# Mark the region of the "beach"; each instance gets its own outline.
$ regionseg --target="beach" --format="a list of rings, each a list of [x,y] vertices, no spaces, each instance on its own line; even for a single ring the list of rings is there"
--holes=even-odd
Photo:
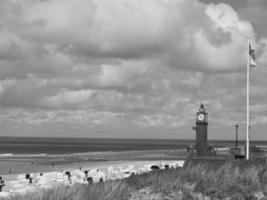
[[[0,173],[5,183],[1,195],[8,194],[23,193],[40,187],[40,177],[42,181],[41,187],[51,187],[52,185],[62,183],[62,179],[64,179],[64,184],[70,184],[65,172],[69,171],[74,179],[80,183],[88,183],[85,178],[84,171],[96,171],[92,174],[90,176],[99,178],[93,178],[95,182],[99,182],[100,178],[104,180],[124,178],[133,173],[138,174],[150,171],[152,165],[158,166],[163,169],[167,164],[173,167],[182,166],[186,154],[185,150],[149,150],[145,151],[126,151],[114,152],[110,151],[102,152],[97,152],[75,153],[61,155],[59,154],[50,155],[44,154],[31,154],[26,155],[20,154],[2,154],[0,158]],[[32,179],[32,184],[30,184],[29,179],[26,179],[26,174],[30,175]],[[62,178],[54,178],[59,176]],[[111,173],[116,173],[111,176]],[[111,167],[113,171],[111,172]]]
[[[69,171],[77,182],[86,183],[84,171],[93,172],[90,176],[98,178],[93,181],[99,181],[100,176],[104,179],[111,179],[110,174],[111,166],[113,169],[113,178],[121,178],[126,177],[133,173],[139,173],[149,171],[152,164],[164,168],[165,163],[173,163],[173,165],[179,165],[174,163],[179,160],[184,160],[187,153],[185,149],[185,142],[180,142],[168,140],[158,141],[160,140],[136,140],[114,139],[56,138],[22,138],[0,137],[0,175],[5,183],[1,195],[9,194],[31,190],[40,186],[40,179],[43,187],[49,187],[60,182],[64,179],[63,183],[70,184],[65,172]],[[32,178],[32,184],[30,184],[30,178],[26,179],[26,174]],[[98,173],[95,172],[98,168]]]
[[[0,194],[0,196],[7,196],[17,194],[24,194],[28,192],[32,191],[36,189],[43,189],[52,187],[60,184],[71,185],[77,183],[84,184],[88,184],[88,178],[90,177],[93,182],[99,182],[103,181],[120,179],[129,177],[132,174],[140,174],[148,172],[152,170],[153,166],[157,166],[160,170],[169,167],[174,168],[183,166],[184,161],[171,160],[165,161],[161,160],[147,161],[121,161],[89,162],[66,164],[66,163],[57,165],[49,169],[40,167],[29,173],[21,173],[6,174],[2,176],[2,177],[5,182],[5,186]],[[87,170],[88,175],[84,174]],[[67,173],[72,174],[69,177]],[[29,175],[30,179],[26,177]]]

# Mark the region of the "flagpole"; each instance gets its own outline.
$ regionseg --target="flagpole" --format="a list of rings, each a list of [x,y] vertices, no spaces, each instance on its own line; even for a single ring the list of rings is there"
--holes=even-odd
[[[247,120],[246,127],[246,160],[249,160],[249,129],[250,125],[249,118],[249,82],[250,74],[249,76],[250,66],[250,57],[249,52],[250,48],[249,50],[250,41],[248,37],[248,51],[247,49],[248,54],[246,55],[248,55],[247,60],[247,107],[246,112],[247,110],[246,116],[247,114],[246,118],[247,116],[246,122]]]

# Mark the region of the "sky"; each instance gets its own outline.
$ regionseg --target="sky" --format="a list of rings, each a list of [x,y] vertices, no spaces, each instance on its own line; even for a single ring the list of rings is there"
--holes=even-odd
[[[246,80],[247,36],[251,37],[251,46],[255,48],[257,67],[252,69],[250,74],[251,134],[251,140],[267,140],[267,18],[267,0],[107,0],[0,0],[0,136],[75,137],[118,138],[139,138],[192,139],[196,137],[192,128],[195,124],[195,116],[200,104],[203,102],[209,114],[209,139],[225,139],[230,140],[235,138],[235,124],[239,124],[239,137],[245,140],[246,114]]]

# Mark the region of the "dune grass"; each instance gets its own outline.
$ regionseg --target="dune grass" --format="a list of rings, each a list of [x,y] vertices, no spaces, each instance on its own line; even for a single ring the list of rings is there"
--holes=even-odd
[[[164,199],[168,200],[175,199],[204,199],[204,197],[211,199],[231,199],[235,200],[244,199],[257,199],[257,194],[261,194],[263,200],[267,198],[263,197],[267,191],[266,188],[267,183],[265,177],[267,178],[267,170],[265,174],[265,166],[255,166],[251,165],[244,167],[230,163],[228,163],[218,167],[214,168],[207,165],[190,165],[184,168],[163,170],[154,171],[150,173],[139,175],[135,175],[123,180],[110,181],[89,185],[84,185],[76,184],[71,186],[59,185],[53,188],[46,190],[39,190],[33,193],[29,193],[25,195],[19,195],[9,198],[11,200],[127,200]]]

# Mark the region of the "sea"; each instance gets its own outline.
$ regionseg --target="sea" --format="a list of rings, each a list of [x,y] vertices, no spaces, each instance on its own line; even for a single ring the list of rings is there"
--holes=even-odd
[[[80,167],[91,167],[106,164],[110,165],[115,164],[139,161],[150,162],[177,160],[185,160],[187,153],[186,148],[191,146],[196,142],[193,140],[157,139],[139,139],[89,138],[67,138],[45,137],[0,137],[0,176],[4,175],[39,172],[55,171],[65,169],[77,169]],[[223,149],[236,146],[234,141],[216,141],[208,140],[209,145]],[[255,145],[263,147],[267,147],[267,141],[252,141],[251,146]],[[246,142],[240,141],[238,145],[244,147]]]
[[[83,153],[88,152],[103,152],[108,151],[115,152],[124,151],[128,151],[161,150],[180,150],[190,146],[194,144],[194,140],[163,139],[127,139],[101,138],[69,138],[47,137],[0,137],[0,155],[8,155],[27,154],[31,155],[36,154],[48,154],[46,155],[61,154]],[[210,140],[208,144],[217,147],[235,147],[235,141],[227,141],[219,140],[221,141]],[[267,146],[267,141],[251,141],[251,146],[255,145],[260,146]],[[240,141],[238,145],[245,146],[245,141]]]

